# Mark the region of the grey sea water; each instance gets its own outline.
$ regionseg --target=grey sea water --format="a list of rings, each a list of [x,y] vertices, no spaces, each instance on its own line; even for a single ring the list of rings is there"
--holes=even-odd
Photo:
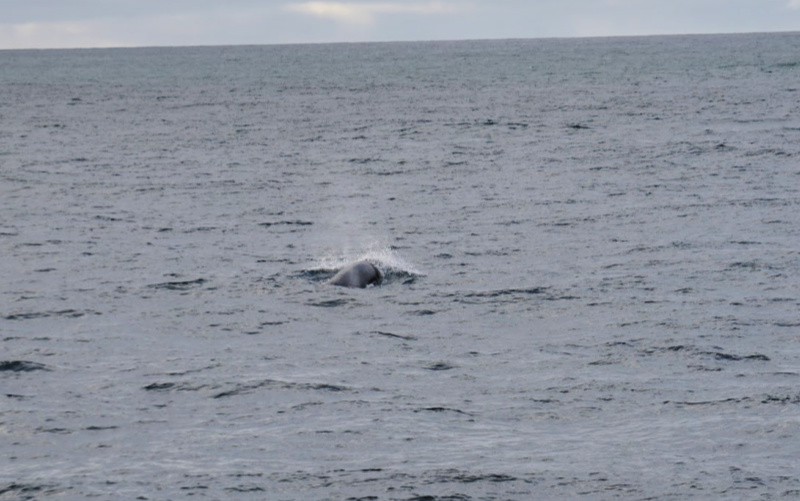
[[[800,495],[800,34],[292,46],[0,51],[0,499],[262,499],[275,500],[790,499]],[[387,277],[381,286],[352,290],[325,283],[340,267],[361,258],[377,263]]]

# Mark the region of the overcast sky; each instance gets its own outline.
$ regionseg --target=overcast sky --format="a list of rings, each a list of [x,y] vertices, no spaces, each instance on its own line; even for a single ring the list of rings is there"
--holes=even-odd
[[[340,1],[260,0],[0,0],[0,49],[86,47],[312,43],[331,42],[521,38],[706,33],[800,31],[800,0],[344,0]]]

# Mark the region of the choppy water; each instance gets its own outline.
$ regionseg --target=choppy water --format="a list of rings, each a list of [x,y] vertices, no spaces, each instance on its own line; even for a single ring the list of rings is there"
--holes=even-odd
[[[265,499],[276,500],[779,499],[800,496],[800,222],[800,34],[732,36],[255,47],[0,52],[0,499]],[[376,261],[388,278],[381,286],[354,291],[325,284],[338,268],[361,257]]]

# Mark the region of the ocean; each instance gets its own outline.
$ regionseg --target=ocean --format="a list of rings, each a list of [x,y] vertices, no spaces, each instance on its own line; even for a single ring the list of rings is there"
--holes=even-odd
[[[460,501],[554,499],[793,499],[800,492],[800,33],[736,35],[223,47],[0,51],[0,499],[140,499]],[[327,283],[341,267],[364,258],[382,269],[384,282],[360,290]]]

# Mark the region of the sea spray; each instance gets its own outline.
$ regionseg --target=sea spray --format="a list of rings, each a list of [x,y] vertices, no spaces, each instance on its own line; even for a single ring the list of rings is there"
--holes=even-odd
[[[361,252],[353,253],[337,253],[331,252],[323,256],[310,267],[308,271],[336,271],[349,264],[357,261],[366,260],[377,266],[385,275],[394,274],[404,274],[418,276],[425,275],[417,267],[398,254],[398,252],[387,245],[374,242]]]

